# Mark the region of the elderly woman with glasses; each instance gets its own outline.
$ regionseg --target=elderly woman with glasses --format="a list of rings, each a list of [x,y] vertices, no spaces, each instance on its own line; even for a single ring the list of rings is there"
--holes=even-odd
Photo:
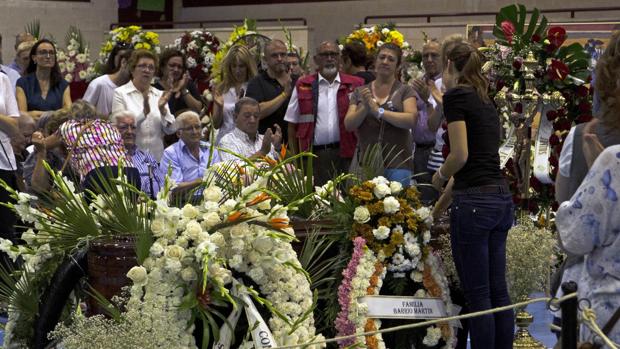
[[[163,138],[164,134],[170,134],[174,132],[174,117],[169,110],[168,103],[172,93],[168,90],[162,91],[152,86],[151,83],[155,74],[158,61],[157,57],[152,52],[145,50],[135,50],[129,60],[129,68],[132,77],[129,82],[115,90],[111,113],[122,111],[132,111],[136,116],[137,129],[136,134],[136,143],[138,148],[149,151],[159,161],[162,156],[164,148]]]
[[[56,57],[56,49],[53,43],[46,39],[41,39],[34,44],[30,52],[31,60],[23,76],[17,81],[16,94],[16,98],[20,112],[26,112],[36,120],[46,111],[54,111],[63,108],[67,108],[71,106],[71,100],[69,88],[69,84],[64,80],[61,74]]]

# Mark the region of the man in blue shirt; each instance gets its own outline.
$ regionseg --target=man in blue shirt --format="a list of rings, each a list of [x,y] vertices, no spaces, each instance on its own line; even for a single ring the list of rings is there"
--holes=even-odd
[[[211,165],[220,161],[219,153],[214,149],[212,149],[209,143],[201,141],[202,135],[202,128],[198,114],[192,111],[187,111],[182,113],[176,118],[175,123],[179,140],[164,150],[159,169],[164,177],[170,169],[170,178],[175,181],[177,185],[172,191],[181,193],[190,191],[200,185],[206,169]]]
[[[163,177],[158,168],[158,164],[153,155],[148,152],[138,148],[136,144],[136,129],[137,127],[134,114],[129,111],[122,111],[112,115],[112,122],[116,127],[121,135],[129,163],[126,167],[133,167],[138,170],[140,178],[141,190],[154,199],[163,184]]]

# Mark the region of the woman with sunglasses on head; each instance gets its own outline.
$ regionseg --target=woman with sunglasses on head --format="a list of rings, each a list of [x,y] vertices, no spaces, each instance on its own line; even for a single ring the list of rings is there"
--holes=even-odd
[[[154,54],[147,50],[135,50],[132,54],[128,63],[131,74],[131,80],[115,90],[112,108],[112,113],[123,111],[132,111],[136,116],[137,129],[136,134],[136,142],[139,149],[147,150],[159,161],[163,153],[164,147],[163,138],[164,134],[170,134],[174,132],[174,117],[167,106],[172,93],[168,90],[161,91],[151,85],[156,69],[158,60]]]
[[[26,75],[21,77],[17,82],[16,93],[16,98],[20,112],[26,112],[32,116],[35,121],[46,111],[54,111],[63,108],[67,108],[71,106],[71,101],[69,85],[63,78],[58,65],[55,45],[49,40],[45,39],[41,39],[34,44],[30,52],[31,60],[25,72]]]
[[[128,65],[129,59],[133,50],[130,45],[116,45],[113,49],[104,68],[104,75],[98,77],[89,83],[88,87],[83,97],[84,100],[94,105],[99,113],[107,116],[111,114],[114,91],[115,89],[127,83],[131,77]]]
[[[231,47],[223,61],[221,75],[223,80],[214,88],[214,104],[212,120],[215,127],[218,131],[215,144],[219,145],[221,139],[235,128],[234,115],[234,110],[236,102],[246,94],[248,81],[258,74],[256,64],[252,55],[246,46],[236,45]]]
[[[158,89],[163,91],[167,90],[171,92],[171,96],[168,103],[170,111],[173,115],[178,115],[184,111],[191,110],[196,112],[200,112],[203,106],[200,100],[200,95],[196,86],[191,80],[187,71],[186,59],[180,51],[175,49],[167,49],[162,52],[159,65],[158,78],[153,86]]]
[[[410,129],[414,127],[417,121],[417,111],[415,93],[412,87],[402,83],[396,78],[402,59],[402,49],[394,44],[389,43],[381,46],[378,51],[375,61],[376,79],[368,84],[357,88],[351,97],[349,107],[344,122],[347,131],[357,131],[358,145],[356,150],[358,162],[364,158],[364,152],[368,151],[375,144],[381,144],[383,164],[385,166],[384,175],[387,179],[400,182],[404,186],[409,187],[413,169],[411,133]]]
[[[439,191],[450,177],[454,177],[449,186],[452,193],[452,207],[450,224],[452,252],[463,292],[470,311],[477,312],[510,304],[506,281],[506,243],[507,233],[514,221],[514,212],[512,196],[500,169],[498,152],[500,137],[500,127],[497,112],[487,93],[488,82],[481,72],[482,59],[477,50],[467,43],[462,42],[455,45],[446,53],[447,63],[443,73],[443,82],[447,90],[443,96],[443,107],[448,126],[450,153],[443,164],[433,175],[432,184]],[[503,312],[475,317],[469,320],[472,349],[485,348],[503,349],[512,347],[514,327],[514,315],[511,309]]]

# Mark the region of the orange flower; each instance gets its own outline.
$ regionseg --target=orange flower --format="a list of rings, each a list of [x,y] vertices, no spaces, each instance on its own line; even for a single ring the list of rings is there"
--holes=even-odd
[[[432,274],[430,266],[427,265],[429,264],[425,264],[425,267],[423,273],[423,283],[424,287],[428,290],[428,294],[432,297],[441,297],[442,295],[442,291],[440,287],[437,283]]]
[[[286,144],[282,144],[281,146],[280,155],[280,160],[286,159],[285,158],[287,153],[287,149]]]
[[[269,220],[269,225],[277,229],[282,229],[290,227],[288,218],[273,218]]]
[[[244,213],[239,211],[235,211],[230,214],[229,215],[227,219],[228,222],[234,222],[240,219],[244,216]]]
[[[239,173],[239,174],[244,175],[246,173],[245,169],[241,166],[237,164],[236,165],[237,169]]]
[[[267,156],[264,156],[260,158],[271,166],[275,166],[277,163],[277,161],[272,159],[271,158]]]
[[[376,335],[369,335],[371,336],[366,336],[366,342],[367,348],[377,348],[378,346],[378,339],[377,341]],[[377,330],[374,320],[370,319],[368,319],[364,327],[364,331],[367,332],[373,331]]]
[[[262,192],[246,204],[247,207],[255,205],[262,202],[270,199],[271,197],[267,194],[263,192]]]

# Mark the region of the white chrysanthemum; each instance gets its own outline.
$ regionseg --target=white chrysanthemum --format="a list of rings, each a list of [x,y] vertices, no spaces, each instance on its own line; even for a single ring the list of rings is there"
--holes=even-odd
[[[399,193],[403,188],[402,184],[400,182],[396,181],[391,181],[389,185],[391,192],[393,195]]]
[[[423,275],[422,273],[417,271],[413,271],[410,275],[411,279],[415,282],[419,282],[418,283],[423,281]]]
[[[400,204],[397,199],[391,196],[387,197],[383,200],[384,209],[385,213],[392,214],[397,212],[400,208]]]
[[[405,260],[404,256],[400,253],[395,253],[392,258],[392,262],[394,265],[398,265],[402,264]]]
[[[421,252],[421,250],[419,244],[415,243],[409,243],[405,245],[405,248],[408,254],[412,256],[418,256]]]
[[[191,69],[192,68],[196,67],[197,63],[195,59],[192,57],[188,57],[186,61],[187,65],[187,67]]]
[[[379,240],[383,240],[389,237],[390,231],[390,230],[388,227],[384,226],[380,226],[376,229],[373,229],[373,234],[375,238]]]
[[[433,326],[427,328],[427,333],[423,340],[423,344],[429,347],[431,347],[436,346],[441,338],[441,329],[437,327]]]
[[[272,249],[274,245],[271,238],[267,236],[261,236],[263,237],[258,237],[252,242],[252,246],[259,252],[265,254],[266,254]]]
[[[185,267],[181,272],[181,277],[185,282],[189,282],[195,280],[197,280],[197,274],[195,270],[191,267]]]

